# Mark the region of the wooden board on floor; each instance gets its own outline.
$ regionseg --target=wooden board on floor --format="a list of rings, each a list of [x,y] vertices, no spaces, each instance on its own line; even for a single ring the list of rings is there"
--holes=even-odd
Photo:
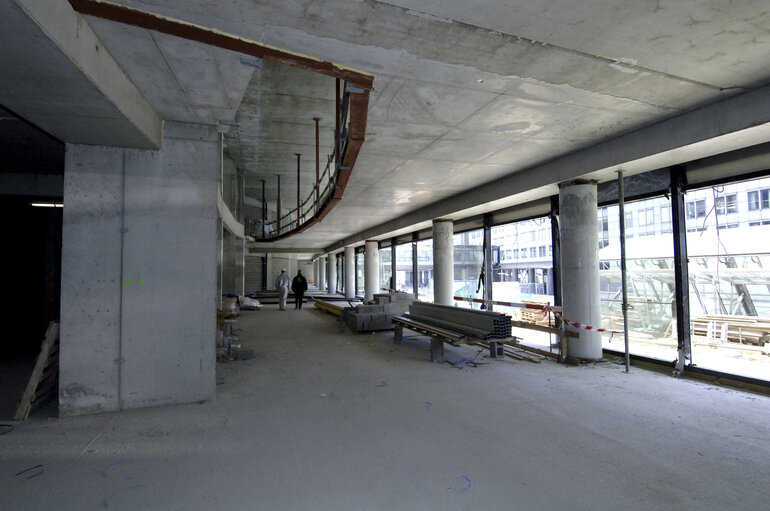
[[[52,392],[56,387],[58,382],[58,356],[59,326],[58,321],[53,321],[49,325],[37,360],[14,417],[14,420],[21,421],[26,420],[36,404],[41,406],[50,400]]]

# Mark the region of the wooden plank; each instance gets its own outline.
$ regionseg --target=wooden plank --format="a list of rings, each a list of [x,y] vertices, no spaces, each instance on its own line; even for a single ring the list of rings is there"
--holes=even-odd
[[[528,323],[523,321],[512,320],[511,323],[513,327],[522,328],[558,335],[562,333],[560,329],[555,327],[550,327]],[[566,337],[578,338],[580,333],[571,331],[565,331]]]
[[[521,344],[515,344],[516,347],[522,350],[538,354],[552,359],[559,360],[559,354],[550,352],[529,346]],[[572,365],[580,365],[580,360],[574,357],[565,356],[563,361],[567,364]]]
[[[58,321],[53,321],[49,325],[43,342],[41,346],[41,350],[25,390],[22,395],[21,400],[14,416],[14,420],[22,421],[27,419],[31,411],[32,401],[34,397],[43,372],[48,363],[49,356],[55,343],[58,339],[59,333],[59,325]]]

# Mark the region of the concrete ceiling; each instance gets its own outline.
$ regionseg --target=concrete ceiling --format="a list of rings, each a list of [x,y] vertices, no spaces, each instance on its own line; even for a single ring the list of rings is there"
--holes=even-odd
[[[770,51],[770,5],[766,1],[660,0],[514,0],[445,1],[417,0],[294,0],[213,2],[206,0],[135,0],[115,2],[193,23],[375,74],[365,142],[342,201],[319,225],[278,243],[282,247],[322,248],[343,240],[351,243],[424,225],[436,215],[457,217],[484,212],[487,200],[499,208],[554,193],[556,183],[579,172],[607,180],[609,166],[635,161],[638,172],[768,140],[764,131],[725,143],[715,138],[728,132],[715,129],[713,140],[685,139],[676,126],[677,117],[752,91],[770,81],[766,58]],[[88,25],[161,118],[227,126],[227,149],[253,185],[278,171],[295,180],[296,164],[292,153],[303,153],[303,169],[312,169],[313,116],[320,116],[327,136],[332,123],[333,80],[272,64],[259,69],[244,63],[238,54],[88,16]],[[638,144],[648,126],[655,128],[657,147],[645,148],[645,153],[615,151],[618,157],[605,165],[604,158],[615,140]],[[679,136],[688,149],[674,152],[664,142]],[[758,117],[755,127],[770,122],[770,116]],[[247,190],[260,199],[261,187]],[[667,158],[646,158],[661,153]]]

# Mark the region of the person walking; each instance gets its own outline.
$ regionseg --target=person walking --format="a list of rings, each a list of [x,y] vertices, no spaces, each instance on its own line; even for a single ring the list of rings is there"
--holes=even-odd
[[[294,294],[295,298],[295,309],[301,309],[302,307],[303,297],[305,292],[308,288],[307,279],[301,274],[301,270],[298,270],[297,274],[294,278],[292,282],[292,290]]]
[[[279,295],[279,310],[286,310],[286,301],[288,296],[290,280],[285,267],[277,277],[275,281],[275,286],[278,291]]]

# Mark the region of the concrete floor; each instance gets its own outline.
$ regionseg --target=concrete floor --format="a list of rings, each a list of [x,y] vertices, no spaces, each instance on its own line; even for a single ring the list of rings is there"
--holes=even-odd
[[[414,336],[398,347],[390,342],[392,334],[354,335],[345,331],[332,316],[311,309],[280,311],[269,305],[262,312],[244,312],[238,326],[244,347],[256,349],[256,359],[220,364],[217,401],[63,419],[33,419],[0,436],[0,508],[9,510],[56,509],[271,510],[371,510],[412,509],[539,510],[764,509],[767,504],[767,478],[770,468],[770,398],[635,369],[624,375],[622,367],[608,363],[575,367],[502,360],[472,369],[430,364],[427,339]],[[476,347],[446,348],[449,360],[474,357]]]

